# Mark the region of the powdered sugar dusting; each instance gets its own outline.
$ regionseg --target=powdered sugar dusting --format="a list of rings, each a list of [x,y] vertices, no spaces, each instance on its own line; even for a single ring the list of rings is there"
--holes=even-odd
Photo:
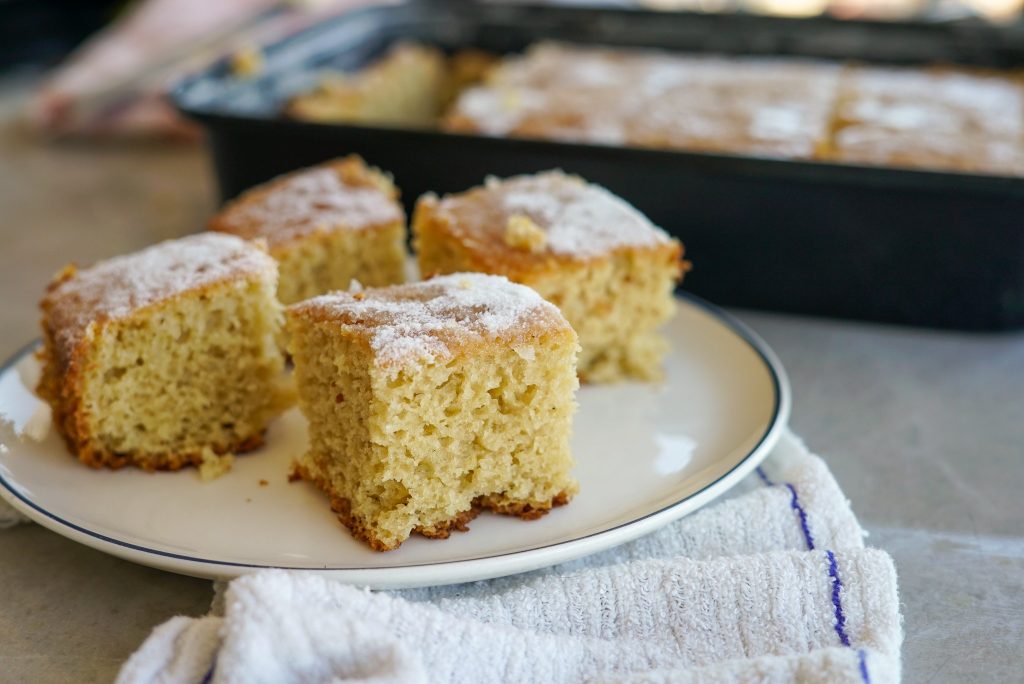
[[[457,130],[470,130],[492,135],[510,135],[612,145],[625,144],[659,148],[730,149],[750,150],[769,155],[812,156],[816,141],[826,134],[839,72],[837,65],[807,60],[782,61],[760,58],[699,57],[636,49],[611,49],[543,43],[531,47],[522,57],[505,59],[483,85],[464,91],[452,109],[446,124]]]
[[[229,207],[218,220],[220,228],[248,238],[265,237],[272,246],[322,230],[361,230],[403,220],[404,216],[398,204],[381,189],[373,185],[347,183],[333,166],[323,166],[303,171],[276,181],[272,187],[262,188]]]
[[[532,176],[523,176],[507,179],[497,191],[500,195],[503,210],[509,214],[525,214],[547,233],[547,249],[556,254],[581,257],[599,256],[621,247],[651,247],[669,243],[669,236],[628,203],[601,187],[554,170]]]
[[[686,150],[791,159],[813,159],[1021,175],[1024,156],[1024,89],[1015,74],[955,67],[914,67],[858,66],[789,57],[688,55],[654,51],[541,43],[530,47],[522,56],[503,59],[482,85],[462,93],[444,122],[452,130],[598,144]],[[877,150],[867,141],[847,154],[848,138],[880,140]],[[863,129],[855,133],[843,132],[850,125]]]
[[[345,325],[367,329],[377,365],[391,366],[447,360],[451,358],[453,343],[467,338],[491,340],[513,335],[525,326],[546,322],[556,327],[569,327],[557,308],[543,299],[531,288],[513,283],[504,277],[477,273],[458,273],[421,282],[367,290],[361,293],[337,292],[319,296],[290,307],[292,313],[313,313],[333,319]]]
[[[203,233],[161,243],[135,253],[106,260],[80,271],[52,288],[42,301],[52,330],[62,344],[72,344],[89,324],[97,321],[124,318],[141,308],[190,290],[201,288],[226,279],[273,269],[274,261],[255,245],[235,236],[216,233]]]
[[[918,69],[852,68],[844,80],[844,101],[841,115],[845,118],[867,122],[877,126],[899,130],[929,129],[958,134],[965,129],[974,129],[997,135],[1018,136],[1024,133],[1024,92],[1018,83],[1007,78],[968,73],[923,71]]]

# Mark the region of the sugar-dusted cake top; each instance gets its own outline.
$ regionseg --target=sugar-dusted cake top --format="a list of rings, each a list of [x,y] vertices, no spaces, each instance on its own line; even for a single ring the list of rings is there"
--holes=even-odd
[[[844,127],[836,133],[832,153],[835,158],[845,162],[875,164],[892,164],[910,167],[949,169],[985,173],[1024,174],[1024,150],[1012,139],[964,133],[906,131],[861,124],[852,124]]]
[[[336,292],[316,297],[288,307],[289,316],[334,322],[367,338],[379,366],[398,366],[449,359],[458,349],[475,343],[502,340],[514,345],[527,343],[531,337],[548,332],[573,333],[571,327],[556,307],[543,299],[531,288],[513,283],[504,277],[477,273],[457,273],[420,282],[349,292]]]
[[[686,55],[650,50],[605,48],[540,42],[518,58],[505,59],[488,77],[486,84],[465,90],[444,120],[447,128],[492,134],[554,139],[603,144],[726,150],[735,149],[775,156],[812,156],[817,141],[825,135],[839,72],[837,65],[811,60]]]
[[[447,232],[472,251],[489,256],[499,272],[505,272],[500,265],[508,266],[508,273],[530,264],[542,264],[553,259],[572,259],[585,260],[605,256],[616,250],[626,248],[655,248],[676,244],[670,237],[631,205],[603,188],[559,171],[513,177],[505,180],[488,179],[485,185],[463,193],[425,202],[434,203],[434,216]]]
[[[1024,174],[1024,89],[1017,80],[985,71],[963,71],[938,68],[928,70],[907,68],[858,67],[848,69],[843,80],[836,112],[836,127],[831,146],[834,157],[843,161],[1014,174]]]
[[[216,233],[201,233],[179,239],[166,241],[132,254],[112,258],[80,270],[69,266],[51,284],[41,304],[45,315],[45,323],[61,346],[73,344],[90,323],[125,318],[139,310],[189,291],[201,289],[222,281],[275,270],[275,261],[256,245],[234,236]]]
[[[224,208],[210,223],[210,230],[232,233],[248,239],[265,238],[272,251],[276,247],[321,231],[348,230],[362,230],[385,226],[404,219],[404,213],[397,199],[398,192],[387,177],[378,170],[367,167],[360,157],[349,156],[280,177],[250,190]]]
[[[838,115],[840,122],[861,122],[883,128],[917,133],[944,132],[959,134],[982,133],[1015,138],[1024,133],[1024,90],[1018,80],[1002,75],[989,74],[985,72],[966,72],[938,69],[886,68],[850,68],[843,79]]]

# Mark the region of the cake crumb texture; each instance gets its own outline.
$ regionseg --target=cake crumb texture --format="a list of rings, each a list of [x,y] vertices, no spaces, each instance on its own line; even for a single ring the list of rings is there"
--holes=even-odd
[[[228,453],[218,454],[208,447],[201,452],[201,462],[198,467],[200,479],[205,482],[212,481],[230,472],[235,460],[234,454]]]
[[[353,535],[379,550],[395,549],[413,533],[441,539],[465,527],[482,507],[531,519],[568,500],[577,490],[569,444],[571,418],[575,408],[577,336],[557,310],[529,289],[497,276],[454,274],[420,283],[365,290],[362,301],[342,292],[289,307],[287,326],[302,410],[310,425],[310,450],[296,462],[294,472],[326,492],[334,510]]]
[[[54,424],[78,459],[93,467],[134,465],[149,470],[174,470],[187,465],[200,465],[211,456],[245,452],[261,445],[268,421],[283,409],[288,397],[282,390],[283,361],[274,339],[280,330],[281,311],[274,295],[276,284],[276,263],[256,245],[229,235],[200,234],[164,243],[84,269],[68,268],[52,283],[42,302],[44,346],[40,353],[43,368],[37,392],[52,406]]]

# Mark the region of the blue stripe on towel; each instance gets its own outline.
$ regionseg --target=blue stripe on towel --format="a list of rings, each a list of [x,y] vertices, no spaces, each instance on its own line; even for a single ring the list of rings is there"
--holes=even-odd
[[[852,648],[850,639],[845,629],[846,619],[841,600],[843,585],[839,574],[837,561],[832,550],[826,550],[826,556],[829,562],[828,573],[832,583],[831,599],[833,606],[835,620],[834,627],[837,635],[843,646]],[[808,550],[815,550],[815,545],[809,527],[808,516],[800,501],[796,488],[790,483],[776,483],[767,474],[761,466],[756,468],[756,473],[765,485],[770,487],[783,486],[788,489],[791,495],[790,507],[797,513]],[[866,652],[862,649],[857,650],[859,676],[864,684],[871,684],[866,661]]]
[[[761,480],[768,486],[783,486],[788,489],[791,495],[790,506],[797,513],[801,527],[808,550],[814,550],[815,548],[813,537],[809,528],[808,516],[799,499],[796,488],[791,483],[782,483],[779,485],[771,480],[762,467],[758,466],[756,471]]]
[[[842,583],[839,576],[836,558],[831,550],[827,550],[826,553],[829,564],[828,572],[832,582],[832,593],[831,597],[834,609],[835,621],[835,630],[841,642],[844,646],[850,647],[851,645],[849,638],[845,630],[845,625],[846,619],[842,608],[841,597]]]
[[[870,679],[866,663],[866,654],[863,649],[859,649],[858,652],[859,668],[860,674],[863,684],[870,684]]]

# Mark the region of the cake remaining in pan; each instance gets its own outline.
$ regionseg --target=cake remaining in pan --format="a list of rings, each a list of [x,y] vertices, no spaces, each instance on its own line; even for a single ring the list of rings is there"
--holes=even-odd
[[[442,125],[454,131],[674,149],[690,149],[804,158],[814,157],[826,136],[839,70],[838,65],[808,60],[754,59],[684,55],[654,51],[583,47],[541,42],[517,57],[507,57],[490,74],[484,86],[468,89],[448,112]]]
[[[519,56],[507,57],[491,71],[485,84],[466,90],[444,117],[442,126],[451,131],[620,145],[865,164],[1010,175],[1024,175],[1024,89],[1015,74],[964,68],[892,68],[778,57],[731,57],[538,43]]]
[[[1024,174],[1024,92],[1019,81],[995,72],[946,68],[936,69],[888,68],[859,66],[846,69],[842,79],[827,157],[845,162],[1018,175]]]
[[[316,88],[293,98],[287,106],[287,114],[298,119],[322,122],[366,122],[385,125],[433,126],[444,100],[444,93],[448,83],[447,61],[439,49],[411,43],[397,45],[378,61],[358,73],[325,72]]]

